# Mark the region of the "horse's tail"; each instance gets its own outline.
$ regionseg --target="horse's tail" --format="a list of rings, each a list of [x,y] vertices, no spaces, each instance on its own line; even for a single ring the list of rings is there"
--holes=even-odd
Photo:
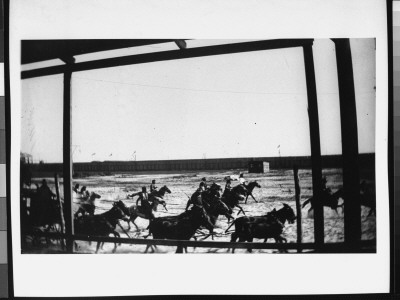
[[[312,198],[309,198],[309,199],[305,201],[302,205],[302,209],[303,208],[310,202]]]
[[[233,226],[237,219],[233,220],[232,222],[226,230],[225,233],[227,233],[229,229]]]

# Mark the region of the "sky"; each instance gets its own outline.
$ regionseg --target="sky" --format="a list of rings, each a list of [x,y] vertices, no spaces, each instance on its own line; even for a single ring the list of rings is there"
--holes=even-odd
[[[73,73],[72,78],[73,162],[114,160],[149,160],[241,157],[310,155],[310,143],[304,63],[302,48],[289,48],[159,62]],[[22,80],[22,120],[21,151],[32,154],[34,161],[62,162],[62,109],[63,79],[62,74]],[[322,154],[341,154],[340,120],[336,60],[334,44],[330,39],[314,40],[313,50],[316,79]],[[375,83],[375,39],[351,39],[357,113],[359,153],[375,152],[375,112],[376,108]],[[176,45],[170,43],[145,47],[85,55],[76,59],[78,61],[153,51],[176,49]],[[239,42],[234,40],[197,40],[187,41],[188,47],[233,42]],[[23,69],[45,66],[56,62],[35,63]]]

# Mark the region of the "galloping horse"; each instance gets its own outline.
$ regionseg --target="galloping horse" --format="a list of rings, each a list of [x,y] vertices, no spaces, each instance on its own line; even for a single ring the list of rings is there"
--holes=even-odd
[[[234,187],[233,187],[231,191],[228,192],[226,196],[222,197],[222,201],[230,208],[233,209],[234,207],[238,207],[239,211],[237,215],[241,212],[245,215],[245,214],[242,208],[239,204],[239,201],[243,201],[247,195],[247,188],[242,185],[238,185]]]
[[[134,222],[137,217],[139,217],[150,220],[154,219],[154,216],[153,211],[157,211],[157,208],[159,204],[163,205],[166,210],[166,204],[164,200],[162,200],[163,196],[167,193],[171,193],[170,189],[165,185],[158,190],[160,191],[154,191],[153,193],[149,194],[149,201],[151,201],[151,209],[147,211],[145,211],[139,206],[133,205],[129,207],[129,213],[130,217],[128,221],[127,220],[128,226],[128,230],[132,229],[131,228],[130,223],[131,221],[135,226],[137,231],[139,231],[139,228],[135,222]]]
[[[117,225],[119,225],[124,232],[129,236],[127,232],[126,233],[119,222],[119,219],[128,220],[129,212],[128,207],[120,200],[117,202],[115,202],[110,210],[104,213],[96,215],[85,215],[74,219],[74,225],[76,233],[97,236],[109,236],[109,234],[113,234],[116,237],[120,237],[119,233],[115,231]],[[104,243],[98,241],[96,249],[96,254],[99,249]],[[115,253],[117,246],[116,242],[113,251]]]
[[[167,211],[166,204],[166,203],[163,199],[165,193],[171,193],[170,189],[165,185],[164,186],[159,189],[160,190],[155,190],[149,194],[149,199],[150,201],[154,201],[155,198],[157,203],[157,204],[154,209],[154,211],[157,211],[157,208],[158,204],[162,204]]]
[[[245,186],[247,190],[247,195],[245,200],[245,204],[247,204],[248,197],[251,196],[257,204],[258,202],[253,195],[252,192],[253,191],[255,187],[260,188],[261,188],[261,186],[257,181],[253,181],[251,182],[247,185],[245,185]]]
[[[321,201],[323,206],[325,206],[329,207],[333,210],[338,214],[337,209],[338,207],[342,207],[344,203],[343,203],[339,205],[338,203],[340,198],[344,199],[343,198],[343,190],[342,188],[338,189],[335,193],[331,194],[327,192],[323,192],[320,201]],[[311,205],[308,211],[309,213],[313,208],[314,204],[313,206],[314,199],[315,198],[311,197],[302,204],[302,208],[304,208],[309,202]]]
[[[149,235],[153,235],[153,239],[165,239],[188,240],[192,237],[200,226],[204,226],[212,233],[214,227],[206,211],[200,206],[194,205],[191,209],[179,215],[175,216],[161,217],[150,220],[149,229]],[[182,254],[184,247],[187,253],[186,247],[178,246],[176,252]],[[148,245],[145,252],[152,246]]]
[[[231,242],[235,242],[239,237],[239,242],[252,242],[254,238],[263,238],[265,243],[270,238],[274,238],[276,242],[287,242],[286,238],[282,237],[283,230],[285,222],[294,223],[296,217],[292,208],[288,204],[283,204],[283,208],[277,211],[276,209],[263,216],[258,216],[250,217],[244,216],[237,219],[227,228],[226,233],[233,224],[235,224],[235,232],[232,233],[231,238]],[[252,252],[252,248],[248,248],[248,252]],[[234,253],[234,247],[231,252]]]

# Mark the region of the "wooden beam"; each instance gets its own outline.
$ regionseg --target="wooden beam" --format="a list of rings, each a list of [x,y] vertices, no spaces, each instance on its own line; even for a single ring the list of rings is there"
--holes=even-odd
[[[324,242],[324,223],[323,206],[321,201],[322,183],[322,167],[320,145],[319,118],[318,113],[317,95],[316,88],[313,54],[312,45],[303,46],[304,55],[305,69],[308,103],[309,124],[310,130],[311,155],[312,167],[313,202],[314,214],[314,237],[316,245],[322,245]]]
[[[344,236],[345,242],[353,246],[356,251],[361,238],[361,207],[359,194],[360,192],[360,182],[358,156],[358,134],[355,96],[354,81],[350,43],[349,39],[332,39],[335,44],[337,64],[339,90],[340,110],[342,145],[343,169],[344,210]]]
[[[126,244],[147,245],[178,246],[183,246],[205,248],[239,248],[246,249],[250,247],[253,249],[286,249],[295,250],[299,248],[303,250],[307,249],[311,250],[313,249],[324,251],[330,251],[333,253],[344,253],[349,251],[346,243],[328,243],[321,245],[317,245],[314,243],[273,243],[253,242],[249,243],[245,242],[234,242],[212,241],[173,240],[163,239],[126,238],[122,238],[98,236],[78,235],[74,235],[71,239],[81,241],[89,241]],[[47,237],[57,239],[65,238],[65,235],[53,232],[41,232],[36,231],[31,234],[38,237]],[[376,252],[376,239],[372,240],[366,240],[361,242],[362,247],[370,247],[372,251],[370,252]]]
[[[294,172],[295,193],[296,208],[297,228],[297,243],[300,244],[302,243],[302,224],[301,205],[300,201],[301,195],[301,191],[299,182],[298,167],[295,165],[293,170]],[[299,247],[298,252],[301,252],[301,249]]]
[[[74,233],[73,223],[72,198],[72,153],[71,149],[72,141],[72,124],[71,120],[72,116],[71,89],[71,82],[72,72],[65,72],[64,75],[63,107],[63,177],[64,198],[65,212],[65,228],[67,236],[72,236]],[[73,252],[73,240],[67,237],[67,251],[71,253]]]
[[[71,72],[84,71],[105,68],[121,66],[163,61],[217,55],[238,53],[256,51],[278,49],[296,47],[301,47],[307,45],[312,45],[313,41],[312,39],[280,39],[276,40],[269,40],[250,42],[238,43],[185,49],[185,51],[177,50],[150,53],[112,58],[98,60],[78,63],[67,65],[54,66],[26,71],[21,71],[21,78],[24,79],[65,73],[66,71]]]

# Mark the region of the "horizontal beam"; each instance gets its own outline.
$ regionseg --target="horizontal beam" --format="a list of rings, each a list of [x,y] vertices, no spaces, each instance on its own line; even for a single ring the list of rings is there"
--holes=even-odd
[[[239,53],[264,50],[282,49],[285,48],[300,47],[313,44],[313,39],[277,39],[275,40],[268,40],[249,42],[237,43],[222,45],[210,46],[184,49],[184,51],[180,50],[174,50],[159,52],[134,55],[112,58],[91,61],[78,63],[71,65],[62,65],[36,69],[21,72],[21,78],[24,79],[60,74],[68,71],[73,72],[93,70],[97,69],[114,67],[146,63],[198,57],[217,55]]]
[[[343,243],[327,243],[319,246],[314,243],[268,243],[254,242],[250,243],[236,242],[203,241],[173,240],[147,239],[104,237],[96,236],[72,235],[71,239],[75,240],[100,242],[128,244],[149,245],[176,246],[206,248],[239,248],[246,249],[250,247],[253,249],[278,249],[295,250],[300,249],[304,250],[309,249],[317,249],[323,251],[331,251],[344,252],[348,249],[350,253],[353,249],[347,248],[347,244]],[[58,238],[59,239],[68,237],[66,235],[55,233],[50,233],[38,232],[31,235],[46,237]],[[361,243],[360,247],[372,247],[376,246],[376,240],[366,240]]]

